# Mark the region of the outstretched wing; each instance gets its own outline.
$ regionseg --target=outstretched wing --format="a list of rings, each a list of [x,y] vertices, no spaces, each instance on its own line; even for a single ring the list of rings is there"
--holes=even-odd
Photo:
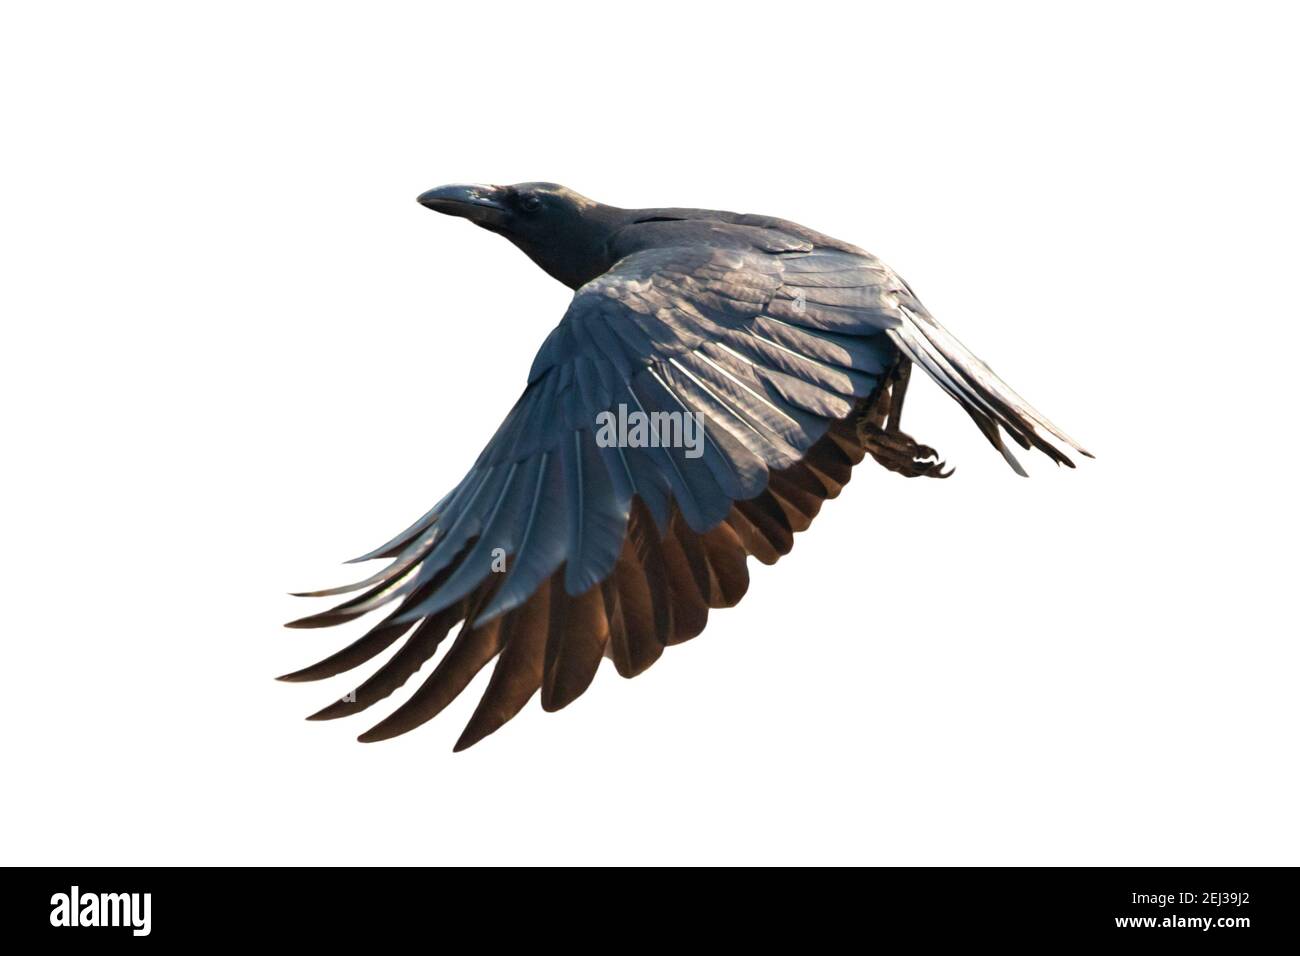
[[[458,625],[458,634],[419,690],[360,739],[379,740],[410,730],[439,713],[487,663],[498,659],[488,687],[456,749],[470,746],[508,721],[539,688],[544,709],[560,709],[585,691],[605,655],[629,678],[655,662],[665,646],[700,634],[710,608],[735,605],[747,589],[747,556],[770,563],[789,551],[794,533],[807,527],[825,499],[836,495],[865,451],[852,420],[883,425],[900,346],[918,363],[930,354],[911,329],[925,315],[900,279],[872,257],[780,232],[735,226],[753,233],[725,245],[699,244],[636,251],[580,290],[537,356],[523,394],[461,483],[418,522],[377,550],[358,559],[389,558],[387,567],[362,582],[313,594],[363,593],[290,626],[314,627],[340,623],[396,602],[390,614],[351,646],[285,680],[315,680],[358,666],[405,637],[399,651],[351,694],[312,716],[324,720],[361,711],[392,693],[424,664]],[[657,442],[609,426],[639,420],[675,425],[677,441]],[[997,394],[961,378],[997,424],[1018,423]],[[908,473],[938,473],[939,463],[925,459]],[[905,447],[906,468],[919,448]],[[703,429],[694,437],[685,415]]]

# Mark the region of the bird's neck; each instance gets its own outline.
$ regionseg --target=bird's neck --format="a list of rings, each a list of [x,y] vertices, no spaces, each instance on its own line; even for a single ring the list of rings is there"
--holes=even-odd
[[[610,269],[616,260],[611,251],[612,240],[619,230],[629,222],[632,215],[630,211],[604,206],[599,206],[586,212],[565,231],[563,242],[518,235],[507,237],[546,273],[570,288],[575,290]]]

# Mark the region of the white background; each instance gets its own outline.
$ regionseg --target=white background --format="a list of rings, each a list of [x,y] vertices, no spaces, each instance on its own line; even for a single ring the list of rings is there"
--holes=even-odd
[[[429,4],[53,4],[7,7],[0,33],[3,90],[3,581],[3,862],[52,864],[451,863],[1296,864],[1299,860],[1295,620],[1296,190],[1294,23],[1282,7],[1165,5],[700,4],[483,4],[460,9]],[[868,463],[778,567],[754,566],[750,596],[630,683],[605,666],[584,698],[555,716],[533,703],[500,733],[460,756],[450,749],[488,675],[429,726],[381,745],[353,741],[405,694],[340,723],[301,720],[353,684],[282,685],[270,678],[327,655],[362,630],[284,631],[279,623],[315,607],[284,593],[348,580],[339,563],[402,529],[457,481],[521,389],[529,361],[570,295],[499,238],[418,207],[415,194],[442,182],[556,180],[609,204],[703,206],[782,215],[869,248],[897,267],[945,325],[1099,457],[1071,473],[1037,457],[1019,480],[935,386],[914,377],[904,427],[958,466],[951,481],[904,480]]]

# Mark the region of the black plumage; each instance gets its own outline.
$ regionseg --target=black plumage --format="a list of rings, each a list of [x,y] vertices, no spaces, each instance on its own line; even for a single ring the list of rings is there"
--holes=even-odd
[[[778,218],[696,209],[624,210],[595,203],[559,185],[534,183],[507,187],[451,185],[419,197],[428,208],[466,218],[511,240],[548,273],[577,291],[564,317],[542,344],[520,398],[460,484],[412,526],[360,560],[389,558],[386,568],[355,585],[311,593],[316,596],[362,593],[290,627],[335,625],[397,602],[389,616],[346,649],[282,679],[315,680],[361,665],[402,639],[401,648],[352,694],[312,715],[325,720],[363,710],[402,686],[460,628],[425,681],[408,701],[359,739],[376,741],[410,730],[437,714],[495,658],[488,689],[456,747],[462,750],[502,726],[538,691],[547,711],[564,707],[587,689],[605,655],[628,678],[651,666],[666,646],[699,635],[711,609],[735,605],[748,589],[747,557],[775,563],[867,454],[904,476],[948,476],[936,452],[901,432],[900,415],[912,365],[919,366],[962,406],[1013,468],[1025,474],[1002,436],[1073,468],[1066,448],[1089,454],[1021,399],[934,320],[905,283],[875,257],[855,247]],[[702,424],[697,456],[684,442],[648,447],[600,440],[599,420],[619,409],[667,422],[688,413]]]

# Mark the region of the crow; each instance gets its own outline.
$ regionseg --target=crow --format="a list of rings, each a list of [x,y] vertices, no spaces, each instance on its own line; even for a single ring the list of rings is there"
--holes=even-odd
[[[421,205],[504,236],[551,276],[575,291],[568,310],[538,351],[522,394],[462,481],[408,529],[355,561],[389,559],[385,568],[356,584],[304,594],[315,597],[363,592],[330,609],[289,623],[294,628],[343,623],[396,602],[392,611],[350,646],[282,680],[310,682],[356,668],[404,638],[399,650],[351,693],[308,718],[329,720],[364,710],[402,686],[459,629],[431,673],[405,703],[358,738],[365,743],[403,734],[434,717],[489,663],[496,660],[484,694],[454,749],[463,750],[502,727],[539,689],[544,710],[560,710],[586,690],[605,656],[624,678],[644,672],[670,646],[701,634],[710,609],[734,606],[748,589],[748,556],[770,565],[791,550],[794,534],[807,529],[824,501],[837,496],[865,455],[901,475],[944,478],[951,474],[934,450],[901,431],[900,418],[911,369],[915,364],[959,404],[1018,475],[1026,474],[1004,439],[1074,468],[1066,448],[1093,457],[1019,397],[933,318],[906,283],[873,254],[778,217],[689,208],[625,209],[596,203],[563,186],[541,182],[506,186],[450,184],[419,195]]]

